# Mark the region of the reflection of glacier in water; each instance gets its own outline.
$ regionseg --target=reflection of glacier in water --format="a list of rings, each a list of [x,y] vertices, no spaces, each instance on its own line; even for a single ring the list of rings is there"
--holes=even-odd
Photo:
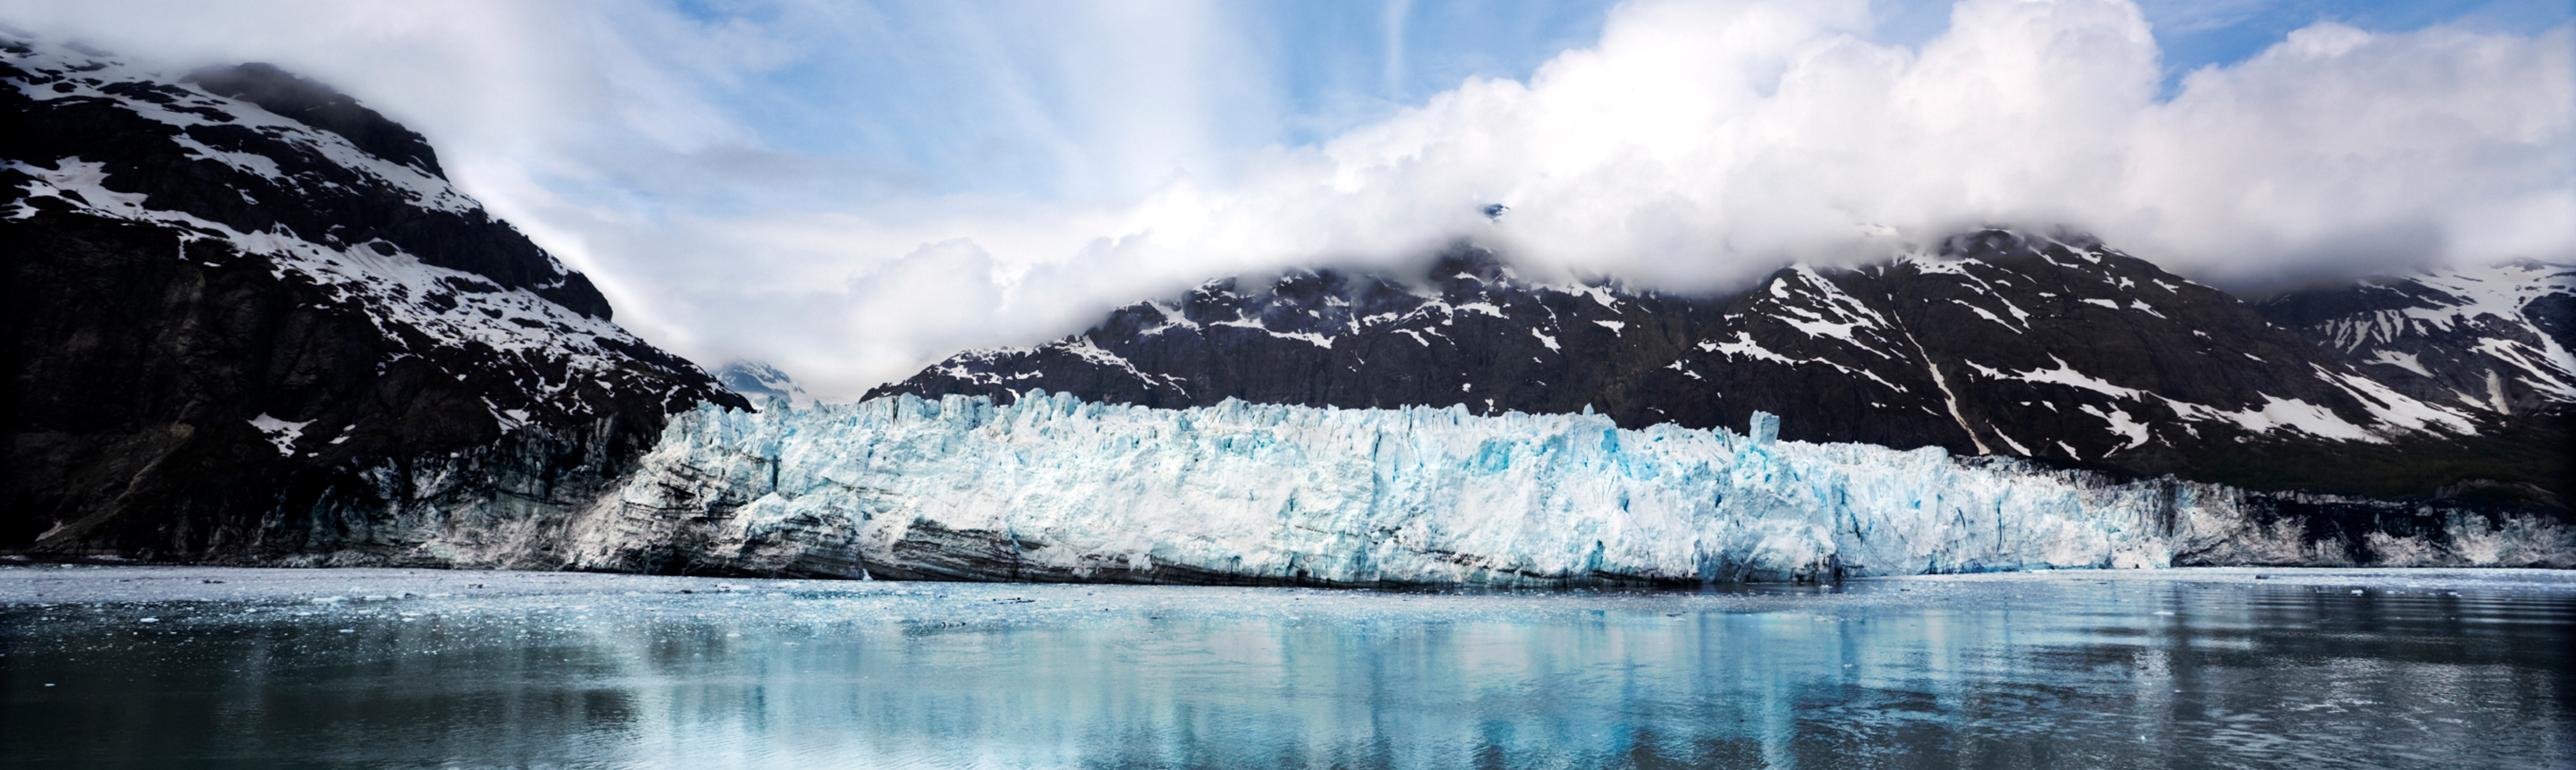
[[[1664,425],[1628,431],[1597,415],[1471,415],[1459,409],[1348,410],[1240,403],[1170,411],[1035,394],[1008,406],[957,396],[929,402],[908,395],[845,405],[770,404],[759,414],[706,407],[676,417],[637,474],[571,522],[568,535],[515,539],[481,532],[433,547],[450,562],[623,570],[872,575],[876,577],[1164,582],[1276,582],[1551,585],[1628,581],[1784,580],[1840,570],[1857,576],[2079,567],[2164,567],[2179,563],[2349,565],[2342,544],[2309,542],[2297,518],[2267,517],[2235,489],[2166,479],[2124,483],[2002,458],[1954,458],[1941,450],[1777,441],[1777,420],[1757,413],[1750,436]],[[2454,516],[2408,536],[2372,537],[2376,565],[2576,566],[2576,533],[2551,520]]]
[[[48,569],[0,572],[0,756],[37,765],[343,766],[1326,767],[2447,767],[2561,767],[2576,757],[2576,718],[2564,696],[2576,666],[2576,589],[2564,574],[2504,573],[2521,581],[2385,571],[2340,573],[2077,572],[1856,582],[1840,590],[1775,586],[1738,593],[1424,593],[1132,586],[808,582],[398,571],[104,570],[50,586]],[[330,596],[261,586],[282,580],[329,586]]]

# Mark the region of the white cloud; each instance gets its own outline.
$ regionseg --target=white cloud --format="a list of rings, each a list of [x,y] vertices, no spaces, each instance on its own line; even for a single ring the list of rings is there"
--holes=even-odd
[[[431,12],[315,1],[209,11],[193,5],[0,3],[0,18],[79,30],[109,48],[181,58],[267,59],[333,83],[429,134],[462,185],[602,282],[630,329],[701,360],[770,359],[820,394],[851,395],[964,347],[1029,343],[1080,329],[1113,305],[1177,290],[1201,279],[1315,260],[1393,263],[1463,233],[1493,242],[1538,265],[1686,290],[1740,284],[1789,259],[1865,255],[1864,225],[1924,238],[1976,223],[2069,223],[2195,278],[2240,286],[2438,261],[2576,257],[2576,33],[2491,34],[2446,27],[2389,35],[2318,23],[2249,61],[2191,73],[2165,101],[2155,37],[2135,6],[2120,0],[1968,0],[1955,8],[1949,30],[1917,46],[1876,44],[1867,1],[1635,0],[1614,10],[1596,46],[1562,53],[1525,81],[1480,78],[1316,146],[1260,148],[1281,122],[1271,56],[1289,56],[1220,3],[1138,15],[1107,4],[1039,4],[889,17],[841,6],[782,2],[720,24],[624,3],[454,3]],[[910,95],[911,103],[844,101],[834,78],[895,78],[869,93]],[[829,130],[783,134],[771,120],[847,128],[840,146]],[[1515,207],[1499,224],[1475,213],[1491,201]]]
[[[2285,42],[2238,66],[2194,72],[2172,103],[2144,110],[2125,197],[2093,212],[2106,231],[2145,243],[2218,280],[2258,280],[2285,275],[2384,268],[2427,259],[2480,262],[2516,256],[2563,257],[2576,253],[2576,133],[2571,133],[2571,113],[2576,113],[2576,41],[2565,26],[2532,40],[2437,28],[2404,35],[2374,35],[2339,25],[2321,24],[2294,32]]]

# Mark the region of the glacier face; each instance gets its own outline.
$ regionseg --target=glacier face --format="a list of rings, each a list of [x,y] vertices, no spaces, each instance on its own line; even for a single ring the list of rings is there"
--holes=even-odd
[[[1092,402],[1038,392],[1007,405],[956,395],[933,402],[905,395],[848,404],[796,405],[773,399],[758,413],[707,406],[675,417],[634,475],[567,521],[562,541],[541,549],[569,568],[964,579],[1246,583],[1559,585],[1589,583],[1815,579],[1833,576],[2221,563],[2352,564],[2339,547],[2311,541],[2295,519],[2265,516],[2249,495],[2221,486],[2163,479],[2125,483],[2003,458],[1956,458],[1941,450],[1778,441],[1778,419],[1758,414],[1749,435],[1662,425],[1630,431],[1599,415],[1473,415],[1458,407],[1348,410],[1234,402],[1179,411]],[[2427,534],[2374,536],[2374,551],[2413,564],[2575,565],[2568,528],[2545,521],[2455,515]],[[462,561],[526,562],[529,549],[516,555],[448,553]]]

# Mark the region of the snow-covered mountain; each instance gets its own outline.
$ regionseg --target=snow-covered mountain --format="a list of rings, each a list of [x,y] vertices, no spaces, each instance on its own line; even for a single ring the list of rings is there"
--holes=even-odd
[[[798,405],[815,403],[816,398],[806,391],[788,375],[771,365],[760,361],[738,360],[715,369],[714,375],[724,386],[736,393],[755,400],[778,398]]]
[[[1033,387],[1106,401],[1171,407],[1212,405],[1226,399],[1338,407],[1461,406],[1476,414],[1599,412],[1628,427],[1736,425],[1758,410],[1783,416],[1791,439],[1945,449],[2233,481],[2262,463],[2317,464],[2316,453],[2474,440],[2484,431],[2478,407],[2403,392],[2270,322],[2238,299],[2081,236],[1992,230],[1961,235],[1892,262],[1845,270],[1787,267],[1740,295],[1699,298],[1527,281],[1488,251],[1462,245],[1421,276],[1359,275],[1330,270],[1293,273],[1262,286],[1232,279],[1209,282],[1182,298],[1131,304],[1084,333],[1035,348],[965,352],[872,394],[971,395],[1004,400]]]
[[[2427,402],[2510,415],[2576,403],[2576,325],[2576,265],[2522,260],[2483,268],[2430,271],[2407,276],[2378,278],[2286,293],[2260,301],[2256,308],[2272,322],[2300,333],[2340,359],[2405,394]]]
[[[2384,336],[2375,352],[2324,348],[2299,335],[2332,325],[2267,323],[2255,308],[2079,236],[1985,230],[1862,270],[1785,269],[1737,296],[1702,298],[1523,279],[1491,252],[1460,246],[1419,276],[1317,271],[1205,284],[1188,296],[1127,306],[1087,333],[1036,348],[967,352],[855,404],[816,404],[774,367],[743,361],[714,376],[619,329],[591,284],[451,186],[422,138],[338,93],[264,65],[166,73],[72,46],[0,41],[0,255],[6,258],[9,441],[0,465],[0,551],[300,564],[387,564],[970,579],[1549,584],[2195,563],[2576,565],[2565,513],[2482,499],[2385,502],[2227,487],[2246,476],[2297,488],[2326,470],[2493,492],[2569,475],[2457,460],[2493,448],[2536,453],[2517,386],[2554,405],[2564,378],[2505,386],[2504,408],[2370,375],[2394,350],[2425,366],[2448,338]],[[2494,359],[2563,360],[2565,315],[2525,314],[2540,341],[2455,311]],[[2499,303],[2430,283],[2459,308]]]
[[[652,441],[667,414],[707,401],[744,405],[702,370],[619,329],[598,290],[451,185],[422,137],[332,90],[260,63],[190,72],[159,71],[71,44],[0,40],[0,106],[8,136],[0,148],[0,245],[9,273],[4,316],[13,369],[0,547],[186,554],[317,547],[387,506],[467,504],[485,494],[541,501],[597,482]]]

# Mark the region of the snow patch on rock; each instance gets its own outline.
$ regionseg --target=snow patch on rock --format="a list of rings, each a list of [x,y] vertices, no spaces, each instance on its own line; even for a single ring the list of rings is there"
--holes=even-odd
[[[294,454],[294,447],[306,427],[315,421],[291,422],[262,413],[248,422],[268,437],[268,441],[277,448],[281,455],[290,456]]]

